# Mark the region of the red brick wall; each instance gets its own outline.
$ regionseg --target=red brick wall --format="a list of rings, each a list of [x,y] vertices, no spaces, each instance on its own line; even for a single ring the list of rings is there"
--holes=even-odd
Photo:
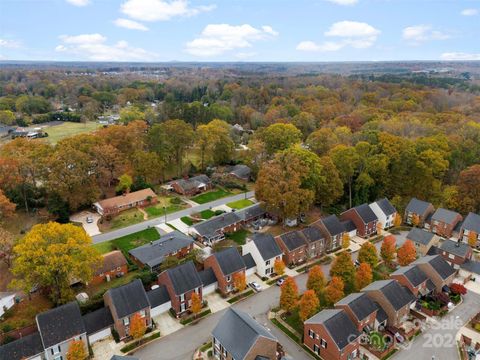
[[[116,278],[116,274],[122,273],[127,274],[128,272],[128,267],[125,263],[125,265],[121,266],[119,271],[117,268],[116,268],[100,275],[101,274],[94,276],[94,277],[91,282],[92,285],[97,285],[101,283],[106,282],[106,276],[108,275],[110,276],[110,280],[112,280]]]
[[[340,219],[343,221],[348,220],[350,220],[354,223],[357,228],[357,232],[359,236],[363,237],[366,235],[365,230],[365,225],[362,220],[354,209],[349,209],[340,215]]]
[[[215,257],[212,255],[205,260],[204,265],[205,269],[209,268],[213,268],[212,269],[217,279],[218,283],[218,288],[221,292],[222,294],[227,295],[228,293],[227,287],[230,283],[233,287],[233,278],[236,273],[245,273],[245,269],[243,269],[235,273],[231,274],[230,275],[230,282],[226,282],[226,277],[223,273]]]
[[[290,252],[280,237],[276,237],[275,239],[278,245],[281,249],[284,255],[283,256],[283,260],[285,264],[295,264],[300,263],[306,261],[307,257],[307,251],[306,253],[307,247],[303,246]]]
[[[320,349],[320,357],[324,360],[346,360],[353,351],[357,350],[357,357],[358,355],[359,343],[359,339],[351,343],[344,348],[342,353],[338,348],[326,329],[320,324],[306,324],[304,327],[304,343],[307,347],[313,351],[315,343]],[[321,337],[318,340],[317,338],[313,339],[309,336],[309,329],[313,329],[312,330]],[[325,339],[327,343],[326,348],[321,347],[320,342],[321,338]]]
[[[372,329],[374,328],[374,324],[377,312],[376,310],[370,315],[365,319],[360,319],[359,321],[348,305],[336,305],[335,308],[342,309],[346,312],[348,316],[357,327],[358,331],[361,332],[363,328],[367,325]]]
[[[418,286],[419,287],[414,287],[409,281],[403,274],[399,274],[393,275],[394,274],[390,275],[391,278],[396,280],[402,285],[408,288],[414,295],[414,296],[418,296],[419,288],[425,286],[426,286],[426,281]]]
[[[457,216],[453,222],[453,223],[449,224],[443,223],[445,222],[440,222],[436,225],[433,224],[433,219],[431,226],[434,232],[441,236],[449,238],[453,235],[452,234],[454,228],[458,223],[458,222],[462,221],[462,217],[458,214]]]
[[[174,290],[173,286],[167,273],[162,271],[158,278],[158,285],[165,285],[170,298],[172,307],[177,314],[181,313],[181,302],[179,298],[180,294],[176,294]],[[185,297],[183,303],[186,303],[186,310],[190,309],[189,302],[194,292],[194,290],[185,293]],[[200,300],[203,301],[203,290],[200,286],[199,290]]]

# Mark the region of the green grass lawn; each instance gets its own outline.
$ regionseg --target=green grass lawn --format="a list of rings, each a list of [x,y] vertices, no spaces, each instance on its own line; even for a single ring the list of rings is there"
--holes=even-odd
[[[300,318],[298,310],[296,310],[287,316],[283,314],[282,319],[300,334],[303,334],[303,323]]]
[[[182,222],[183,222],[187,225],[190,226],[194,224],[194,221],[189,216],[185,216],[180,218]]]
[[[95,298],[95,297],[103,295],[108,289],[118,287],[129,283],[136,278],[141,271],[137,270],[135,271],[129,272],[122,277],[118,278],[115,278],[108,282],[104,282],[95,286],[91,286],[87,287],[87,292],[91,298]]]
[[[237,210],[242,209],[249,206],[255,204],[250,200],[246,199],[243,199],[236,201],[225,204],[229,207]]]
[[[226,238],[232,240],[239,245],[243,245],[246,243],[246,239],[250,233],[250,232],[244,229],[242,229],[233,233],[229,233],[225,235]]]
[[[99,227],[102,232],[108,231],[121,228],[142,222],[144,220],[144,216],[142,212],[135,208],[126,210],[115,216],[109,221],[105,220],[105,219],[99,222]]]
[[[79,123],[69,122],[65,122],[61,124],[45,128],[45,132],[47,132],[49,136],[47,138],[50,143],[55,144],[59,141],[65,138],[83,133],[88,133],[93,131],[103,126],[95,122]]]
[[[160,217],[165,215],[165,209],[167,214],[179,211],[187,207],[183,202],[179,203],[172,203],[172,199],[176,199],[173,197],[158,196],[158,203],[144,209],[147,213],[150,218]],[[166,207],[166,209],[163,208]]]
[[[206,203],[225,197],[232,195],[232,193],[228,191],[221,189],[217,189],[219,190],[210,191],[196,196],[190,199],[191,200],[199,204],[203,204]]]
[[[139,232],[124,236],[110,241],[92,245],[102,254],[115,250],[117,248],[121,250],[125,253],[132,249],[140,246],[152,241],[156,240],[160,238],[158,231],[154,228],[149,228]]]
[[[202,211],[200,213],[202,219],[209,219],[217,214],[213,211],[209,209]]]

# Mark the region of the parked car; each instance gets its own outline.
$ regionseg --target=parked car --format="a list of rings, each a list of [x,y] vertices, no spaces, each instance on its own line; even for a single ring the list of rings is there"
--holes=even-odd
[[[93,217],[89,216],[86,218],[86,222],[90,224],[91,223],[93,223]]]
[[[256,282],[251,282],[249,285],[251,288],[258,292],[261,291],[261,286]]]
[[[285,281],[285,279],[283,278],[281,278],[277,280],[276,285],[278,286],[282,286]]]
[[[360,264],[360,263],[358,259],[356,260],[355,260],[354,264],[357,268]]]
[[[391,334],[398,343],[402,343],[405,341],[404,337],[400,334],[396,328],[389,326],[387,326],[386,331]]]

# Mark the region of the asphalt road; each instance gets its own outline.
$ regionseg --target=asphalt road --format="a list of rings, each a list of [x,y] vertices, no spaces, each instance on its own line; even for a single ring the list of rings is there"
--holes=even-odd
[[[112,240],[124,236],[147,229],[148,228],[165,222],[165,216],[159,217],[126,227],[101,234],[93,236],[92,239],[94,244]],[[190,215],[207,209],[226,204],[227,203],[243,199],[246,197],[250,198],[254,196],[254,192],[252,190],[251,192],[243,193],[219,199],[208,203],[202,204],[173,213],[167,214],[167,222],[181,217]]]

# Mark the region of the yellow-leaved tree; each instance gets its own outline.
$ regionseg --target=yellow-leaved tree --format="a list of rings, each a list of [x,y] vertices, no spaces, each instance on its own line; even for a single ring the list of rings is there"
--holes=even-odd
[[[85,360],[87,357],[86,347],[84,342],[81,340],[75,340],[70,343],[66,356],[67,360]]]

